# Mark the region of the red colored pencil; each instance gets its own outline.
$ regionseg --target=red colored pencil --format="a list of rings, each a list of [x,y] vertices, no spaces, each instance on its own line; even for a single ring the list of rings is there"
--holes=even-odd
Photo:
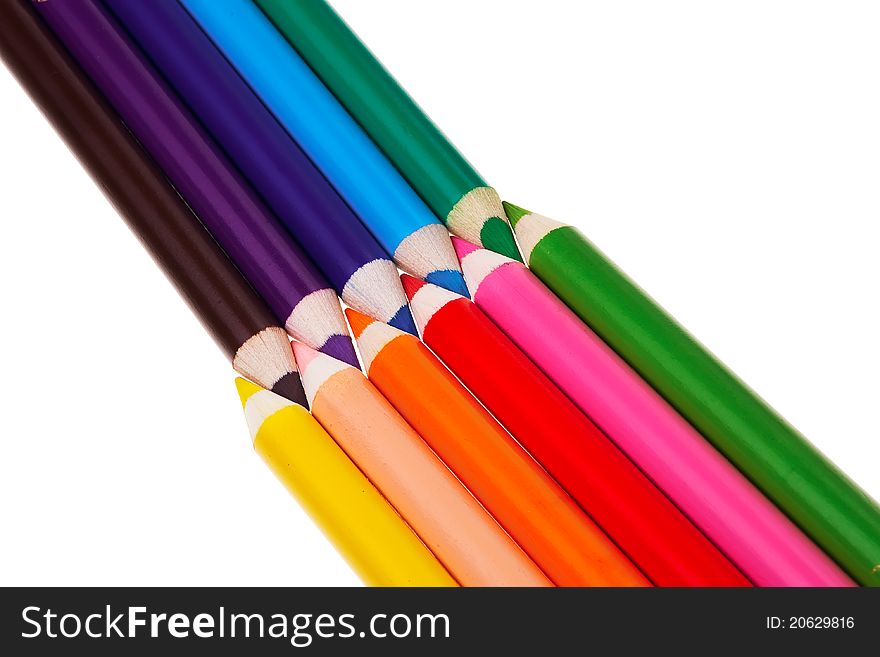
[[[606,436],[468,299],[404,274],[403,283],[423,340],[488,408],[655,584],[662,586],[749,586],[749,581]]]
[[[417,337],[370,318],[349,308],[346,313],[369,379],[487,510],[557,586],[651,586],[649,582],[630,560],[510,435]]]

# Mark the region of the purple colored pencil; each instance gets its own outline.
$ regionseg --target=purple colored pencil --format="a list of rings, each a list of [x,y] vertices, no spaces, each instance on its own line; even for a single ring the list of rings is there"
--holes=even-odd
[[[42,0],[32,2],[41,16],[84,69],[137,138],[158,163],[184,199],[293,336],[315,348],[357,366],[357,361],[336,294],[315,266],[256,195],[244,179],[112,17],[92,0]]]
[[[103,4],[122,25],[258,192],[292,235],[307,251],[346,303],[373,317],[382,319],[414,334],[416,330],[393,262],[351,209],[255,94],[186,10],[177,2],[150,2],[119,0],[104,0]]]

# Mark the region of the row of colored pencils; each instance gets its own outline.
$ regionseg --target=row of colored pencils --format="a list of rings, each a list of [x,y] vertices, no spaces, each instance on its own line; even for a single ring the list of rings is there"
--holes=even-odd
[[[255,448],[368,584],[497,586],[843,586],[880,584],[880,511],[874,503],[572,228],[506,203],[474,170],[323,0],[156,0],[0,0],[0,53],[190,304],[243,377],[236,381]]]

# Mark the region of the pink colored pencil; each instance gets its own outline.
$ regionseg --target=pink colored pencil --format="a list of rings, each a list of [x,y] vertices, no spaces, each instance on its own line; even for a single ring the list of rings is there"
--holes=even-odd
[[[854,586],[853,581],[667,403],[521,263],[453,237],[472,298],[487,315],[607,434],[757,586]]]

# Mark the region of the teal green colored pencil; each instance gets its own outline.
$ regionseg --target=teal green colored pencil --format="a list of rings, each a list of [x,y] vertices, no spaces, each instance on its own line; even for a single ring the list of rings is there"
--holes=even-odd
[[[880,587],[880,507],[690,335],[682,327],[574,228],[506,203],[505,207],[528,265],[536,275],[682,413],[703,434],[862,585]]]
[[[350,29],[324,0],[255,0],[264,12],[384,152],[437,216],[445,222],[450,231],[474,243],[519,260],[519,254],[497,192],[491,188],[446,138]]]

